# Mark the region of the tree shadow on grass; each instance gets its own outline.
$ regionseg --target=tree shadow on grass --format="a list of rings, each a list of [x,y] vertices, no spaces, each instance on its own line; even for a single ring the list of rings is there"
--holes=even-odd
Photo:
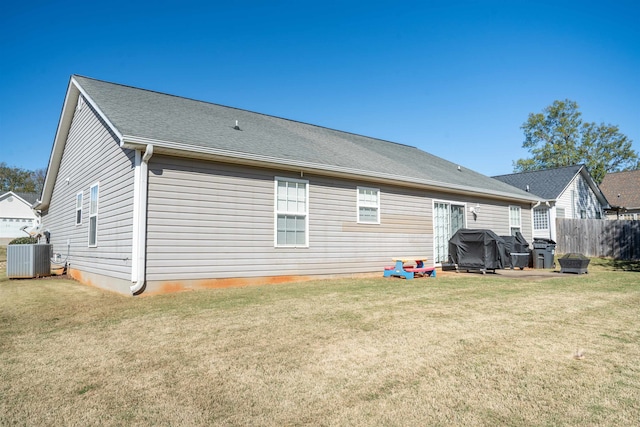
[[[596,263],[604,268],[619,271],[623,271],[640,272],[640,260],[621,260],[606,258],[596,258]]]

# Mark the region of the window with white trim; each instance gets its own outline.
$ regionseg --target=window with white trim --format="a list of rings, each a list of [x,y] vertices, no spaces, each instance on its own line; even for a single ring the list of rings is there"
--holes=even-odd
[[[510,231],[511,235],[515,235],[517,232],[521,232],[521,208],[518,206],[509,206],[509,221]]]
[[[308,247],[308,181],[288,178],[282,178],[276,177],[275,182],[275,247]]]
[[[89,218],[89,234],[88,243],[89,247],[97,247],[97,235],[98,213],[99,182],[95,184],[90,187],[90,200],[89,207],[90,205]]]
[[[363,223],[380,224],[380,193],[379,189],[363,187],[357,187],[358,195],[357,203],[358,215],[357,223]]]
[[[83,193],[82,191],[76,194],[76,215],[75,224],[79,226],[82,222],[82,207],[83,197]]]
[[[533,209],[533,216],[534,230],[549,230],[549,209],[545,207],[541,207]]]

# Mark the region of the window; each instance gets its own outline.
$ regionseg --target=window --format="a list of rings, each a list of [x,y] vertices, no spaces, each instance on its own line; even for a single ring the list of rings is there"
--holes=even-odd
[[[515,235],[516,232],[521,232],[521,208],[518,206],[509,206],[509,221],[510,231],[511,235]]]
[[[364,187],[358,187],[358,197],[357,201],[358,209],[358,223],[367,223],[380,224],[380,217],[379,213],[380,205],[379,189],[368,188]]]
[[[284,178],[275,178],[275,243],[276,247],[308,247],[308,181]]]
[[[82,222],[82,210],[83,194],[84,193],[80,192],[76,195],[76,220],[75,224],[79,226]]]
[[[90,187],[90,201],[89,224],[89,247],[97,247],[97,232],[98,210],[99,183],[97,183]]]
[[[545,230],[549,229],[549,216],[548,212],[549,212],[548,208],[537,208],[533,210],[533,214],[534,230]]]

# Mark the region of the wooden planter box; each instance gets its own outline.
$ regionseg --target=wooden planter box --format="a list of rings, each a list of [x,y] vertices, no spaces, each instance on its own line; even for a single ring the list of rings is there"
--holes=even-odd
[[[590,261],[590,259],[581,254],[571,253],[558,259],[559,263],[561,267],[561,273],[565,273],[586,274],[588,273],[587,269]]]

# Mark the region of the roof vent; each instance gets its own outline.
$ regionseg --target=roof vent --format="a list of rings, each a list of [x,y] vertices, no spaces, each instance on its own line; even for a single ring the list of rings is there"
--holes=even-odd
[[[530,190],[530,189],[529,185],[526,185],[526,192],[529,192]]]
[[[459,171],[461,171],[461,167],[459,164],[457,167],[458,172]]]
[[[236,120],[235,123],[234,129],[240,131],[241,129],[238,124],[238,120]]]

